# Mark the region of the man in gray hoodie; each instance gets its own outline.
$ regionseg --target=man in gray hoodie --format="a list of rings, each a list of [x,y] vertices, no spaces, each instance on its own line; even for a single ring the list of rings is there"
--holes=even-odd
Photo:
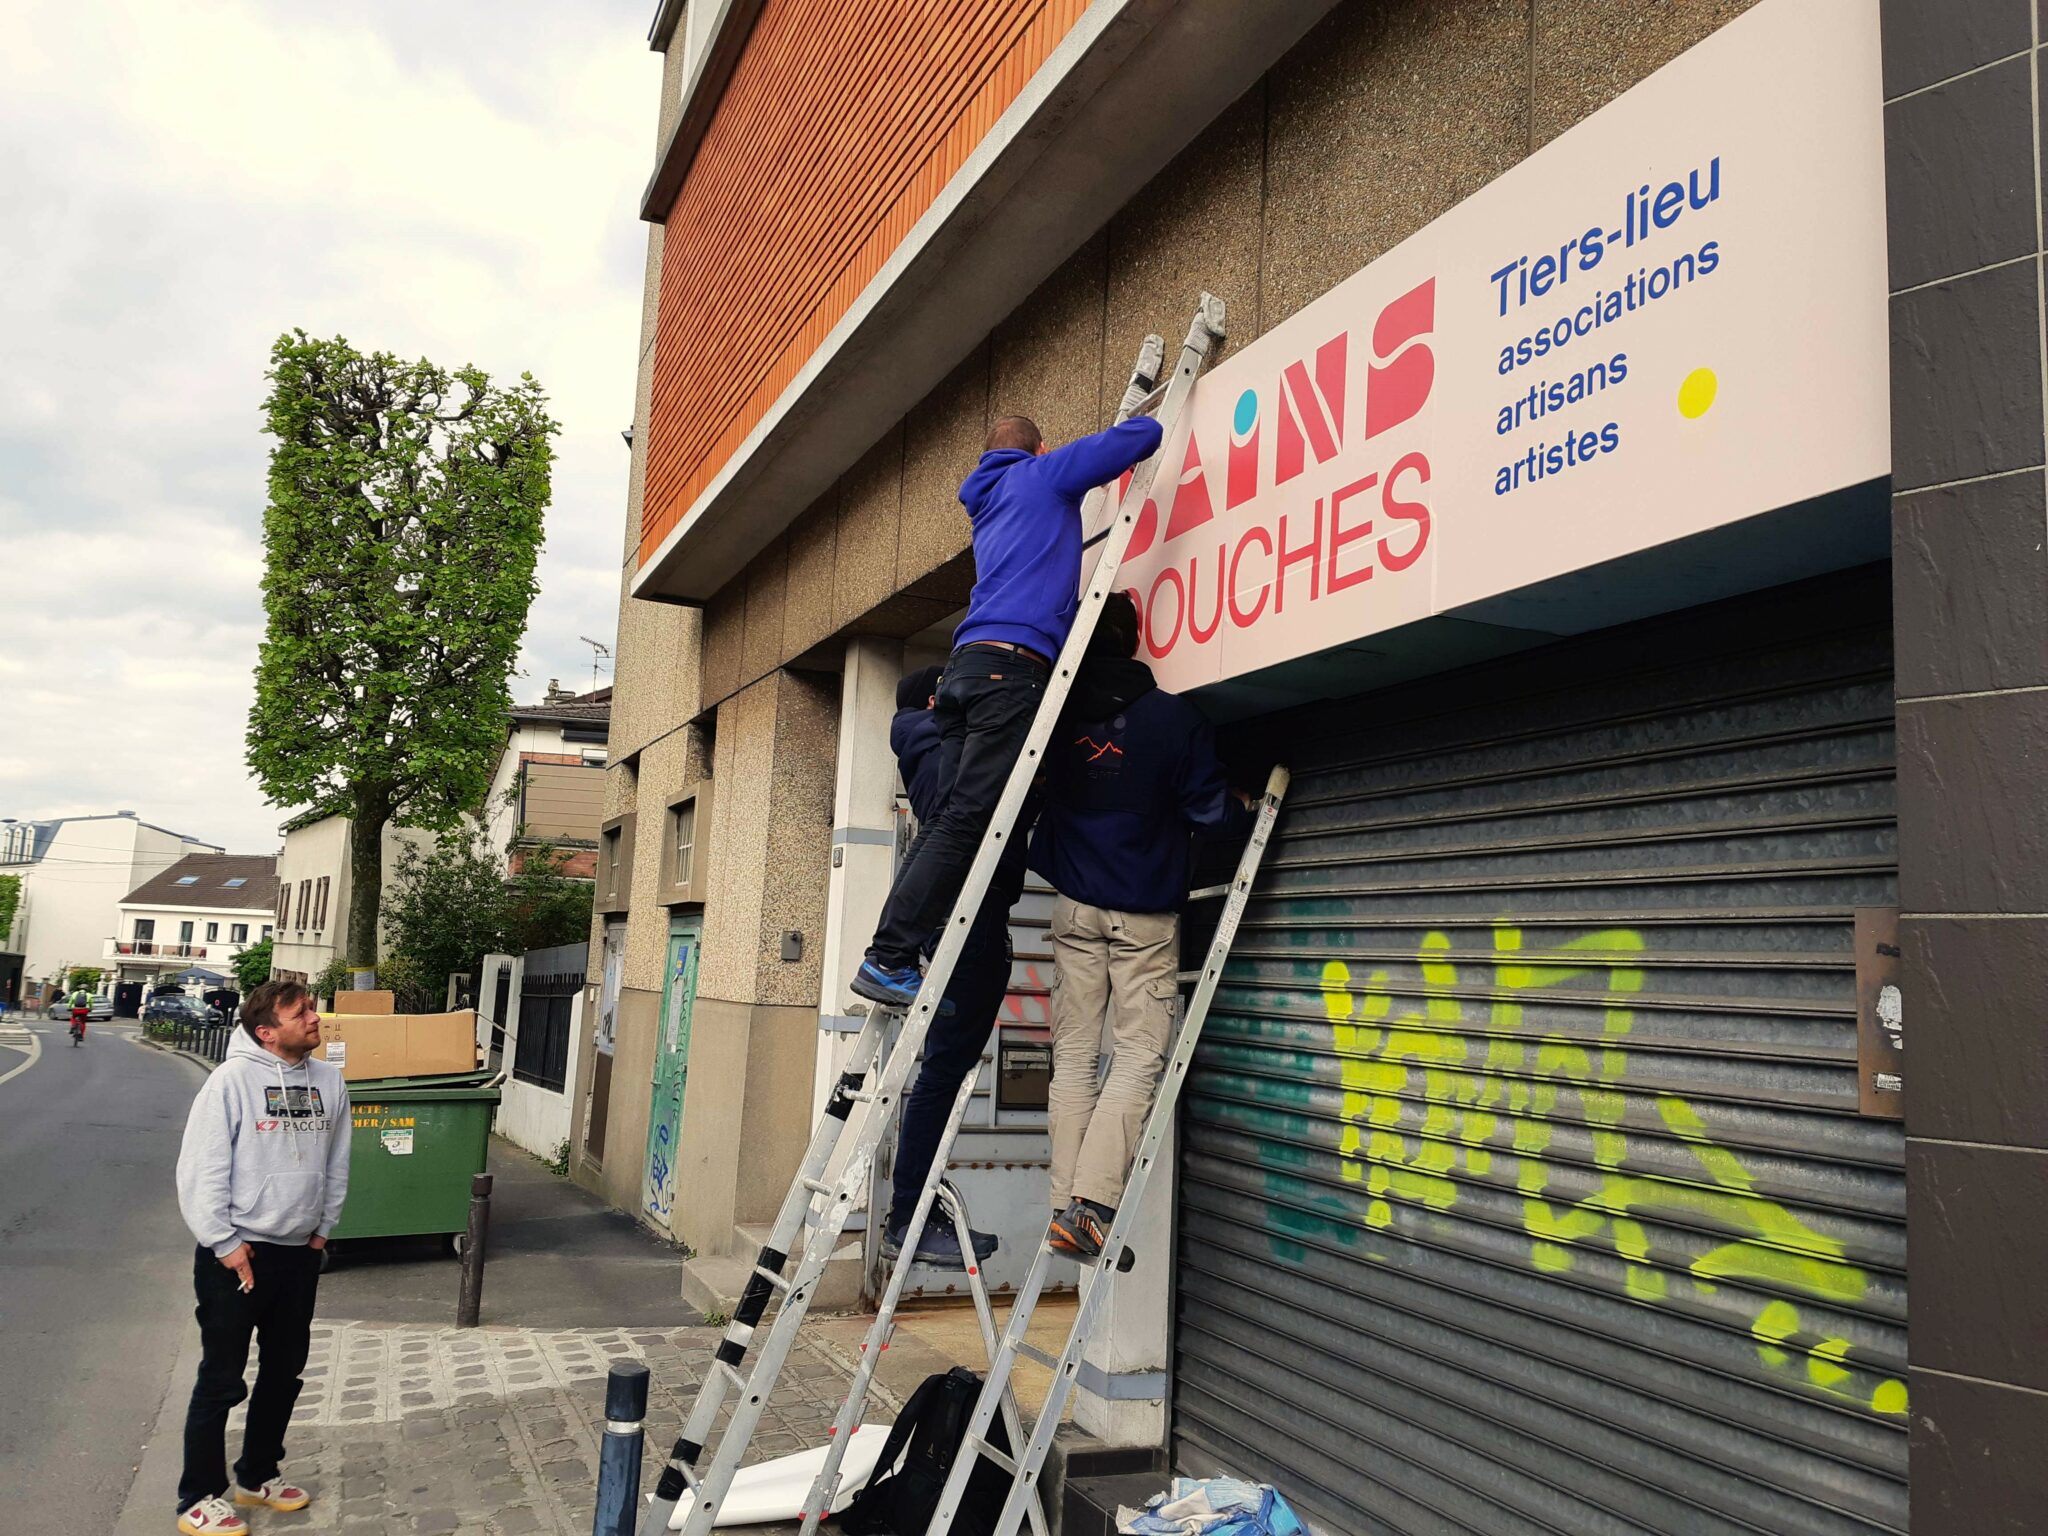
[[[323,1247],[341,1212],[348,1182],[351,1118],[341,1070],[309,1055],[321,1042],[315,1000],[300,983],[272,981],[251,992],[225,1059],[202,1086],[191,1107],[176,1175],[181,1211],[198,1242],[193,1273],[204,1354],[186,1420],[178,1528],[188,1536],[239,1536],[249,1528],[232,1505],[290,1510],[306,1507],[311,1495],[281,1477],[284,1433],[300,1390]],[[228,1412],[247,1395],[250,1403],[231,1503],[225,1444]],[[253,1394],[243,1384],[252,1335],[260,1335],[259,1367]]]

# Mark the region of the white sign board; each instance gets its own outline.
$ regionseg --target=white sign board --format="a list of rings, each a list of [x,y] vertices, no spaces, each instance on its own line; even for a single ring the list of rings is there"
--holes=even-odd
[[[1210,372],[1170,440],[1120,576],[1141,604],[1146,658],[1164,687],[1185,691],[1889,473],[1887,286],[1877,8],[1866,0],[1766,0]]]

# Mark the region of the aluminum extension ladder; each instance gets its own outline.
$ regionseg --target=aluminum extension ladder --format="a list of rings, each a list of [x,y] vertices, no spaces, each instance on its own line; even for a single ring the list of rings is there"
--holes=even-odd
[[[1047,690],[909,1009],[871,1007],[746,1285],[650,1502],[647,1532],[664,1532],[684,1491],[695,1495],[682,1529],[686,1536],[708,1536],[852,1210],[865,1198],[876,1149],[892,1128],[906,1082],[1043,757],[1155,477],[1161,457],[1157,453],[1134,470],[1082,593],[1073,628],[1054,663]],[[828,1460],[806,1505],[803,1531],[810,1536],[837,1488],[838,1467],[943,1175],[946,1154],[963,1116],[973,1077],[957,1099],[906,1234],[898,1265],[828,1447]],[[1205,292],[1201,298],[1172,373],[1158,389],[1165,344],[1147,336],[1116,417],[1121,421],[1158,398],[1157,417],[1170,437],[1201,369],[1225,334],[1223,301]],[[869,1106],[835,1180],[825,1176],[855,1104]],[[706,1471],[695,1470],[730,1393],[737,1391],[732,1413]],[[750,1373],[740,1369],[769,1304],[779,1294],[780,1304]],[[899,1038],[873,1086],[865,1086],[881,1054],[890,1019],[900,1011],[905,1018]],[[976,1410],[977,1438],[985,1443],[997,1401],[985,1390]],[[1098,488],[1082,507],[1083,528],[1091,527],[1107,491]],[[801,1254],[793,1274],[782,1273],[793,1248]],[[964,1244],[971,1228],[958,1227]]]
[[[1064,1349],[1057,1358],[1025,1342],[1026,1332],[1056,1253],[1045,1237],[1013,1302],[1009,1320],[925,1536],[948,1536],[970,1476],[982,1457],[1011,1473],[1011,1484],[992,1536],[1013,1536],[1026,1513],[1040,1530],[1036,1483],[1110,1288],[1112,1273],[1132,1267],[1124,1236],[1143,1198],[1158,1157],[1169,1136],[1175,1107],[1289,782],[1286,767],[1272,768],[1252,830],[1231,882],[1218,893],[1228,896],[1148,1114],[1127,1181],[1100,1253],[1082,1279],[1083,1294]],[[1052,1379],[1026,1449],[1018,1456],[1010,1380],[1019,1355],[1051,1370]],[[1012,1453],[1005,1454],[986,1439],[997,1407],[1004,1408]]]

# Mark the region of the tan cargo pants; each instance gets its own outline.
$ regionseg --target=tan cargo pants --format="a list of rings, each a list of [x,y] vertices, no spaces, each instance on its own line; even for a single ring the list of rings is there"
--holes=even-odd
[[[1152,1098],[1177,1011],[1179,924],[1178,914],[1125,913],[1057,898],[1049,933],[1056,967],[1051,993],[1053,1074],[1049,1092],[1052,1206],[1056,1215],[1075,1197],[1117,1206]],[[1112,1049],[1109,1071],[1097,1088],[1106,1017]]]

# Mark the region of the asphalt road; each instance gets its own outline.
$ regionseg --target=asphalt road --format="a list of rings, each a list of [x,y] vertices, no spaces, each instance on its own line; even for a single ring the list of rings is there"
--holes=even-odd
[[[93,1023],[84,1047],[72,1048],[64,1023],[29,1018],[32,1041],[21,1036],[19,1015],[9,1013],[0,1028],[0,1508],[59,1510],[66,1530],[111,1529],[157,1419],[184,1333],[191,1328],[191,1240],[177,1212],[173,1176],[187,1108],[204,1074],[191,1061],[140,1045],[134,1025]]]

